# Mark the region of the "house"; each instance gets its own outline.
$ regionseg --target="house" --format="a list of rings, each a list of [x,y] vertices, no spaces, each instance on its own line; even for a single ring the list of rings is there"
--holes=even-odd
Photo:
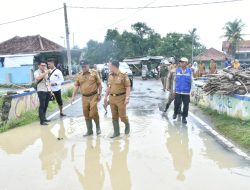
[[[215,60],[218,66],[218,68],[223,68],[224,66],[224,62],[226,57],[229,57],[226,54],[220,51],[215,49],[216,48],[212,48],[205,50],[205,51],[198,55],[194,57],[194,61],[197,61],[199,63],[201,62],[205,64],[206,68],[208,68],[210,63],[211,59]]]
[[[33,72],[37,67],[37,63],[41,60],[46,61],[49,57],[53,57],[57,59],[62,64],[65,56],[64,54],[65,48],[39,35],[30,36],[22,37],[17,36],[1,43],[0,44],[0,84],[31,84],[33,80]]]
[[[242,63],[250,63],[250,40],[245,40],[241,41],[237,44],[235,58],[239,60]],[[222,51],[226,53],[228,53],[230,45],[231,44],[227,41],[223,41],[222,46]]]

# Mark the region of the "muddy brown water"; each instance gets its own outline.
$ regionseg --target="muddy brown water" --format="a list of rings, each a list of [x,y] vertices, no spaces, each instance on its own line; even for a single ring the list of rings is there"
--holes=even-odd
[[[250,162],[245,160],[228,150],[203,129],[200,125],[191,118],[186,126],[177,121],[171,120],[172,110],[166,115],[162,115],[156,109],[158,101],[153,104],[150,98],[143,99],[144,103],[135,98],[132,102],[128,112],[132,127],[130,136],[124,136],[124,126],[121,127],[122,136],[114,140],[108,139],[112,132],[110,111],[107,116],[101,115],[102,135],[83,138],[82,135],[86,130],[83,117],[69,117],[51,122],[48,127],[41,127],[36,123],[0,134],[0,190],[80,190],[84,189],[89,190],[150,190],[154,189],[159,190],[213,190],[234,190],[238,189],[245,190],[250,189]],[[80,110],[80,105],[75,105],[74,110]],[[67,114],[70,115],[70,109]]]

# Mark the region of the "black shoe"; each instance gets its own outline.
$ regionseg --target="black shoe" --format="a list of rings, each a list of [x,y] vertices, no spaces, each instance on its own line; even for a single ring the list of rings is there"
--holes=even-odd
[[[188,124],[187,123],[186,117],[183,117],[182,119],[182,123],[184,124]]]
[[[174,119],[178,118],[177,117],[177,114],[174,113],[173,118]]]
[[[61,118],[62,117],[67,116],[63,113],[60,113]]]
[[[45,122],[41,122],[40,125],[45,126],[49,124]]]
[[[45,119],[44,122],[50,122],[52,120],[49,120]]]

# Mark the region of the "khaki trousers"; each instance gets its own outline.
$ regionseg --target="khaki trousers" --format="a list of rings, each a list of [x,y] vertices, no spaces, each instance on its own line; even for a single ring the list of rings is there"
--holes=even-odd
[[[86,120],[89,120],[94,119],[95,121],[99,120],[98,107],[97,109],[98,100],[98,96],[96,95],[92,95],[94,96],[88,97],[83,96],[82,99],[83,114],[84,114]]]
[[[124,95],[120,96],[113,97],[115,96],[110,96],[110,104],[112,115],[112,119],[115,120],[119,120],[120,117],[121,121],[125,123],[128,122],[128,118],[126,114],[126,105],[124,104],[126,96]]]

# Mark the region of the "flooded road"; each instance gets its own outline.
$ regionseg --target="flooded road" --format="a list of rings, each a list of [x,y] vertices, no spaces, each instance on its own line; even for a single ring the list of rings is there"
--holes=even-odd
[[[131,136],[122,136],[114,140],[108,138],[113,133],[110,109],[106,116],[100,103],[102,135],[85,138],[81,137],[86,130],[80,102],[76,103],[65,111],[68,117],[54,120],[49,127],[41,127],[36,123],[0,134],[0,190],[44,190],[79,190],[83,189],[92,190],[106,189],[123,190],[150,190],[154,189],[161,190],[169,189],[178,190],[205,190],[218,189],[223,190],[250,189],[250,162],[228,150],[206,131],[193,118],[189,117],[187,125],[182,125],[180,121],[171,120],[173,112],[171,107],[168,114],[163,115],[159,110],[159,106],[167,97],[166,93],[161,91],[160,80],[144,81],[136,80],[128,111],[131,124]],[[122,124],[122,133],[124,128]]]

